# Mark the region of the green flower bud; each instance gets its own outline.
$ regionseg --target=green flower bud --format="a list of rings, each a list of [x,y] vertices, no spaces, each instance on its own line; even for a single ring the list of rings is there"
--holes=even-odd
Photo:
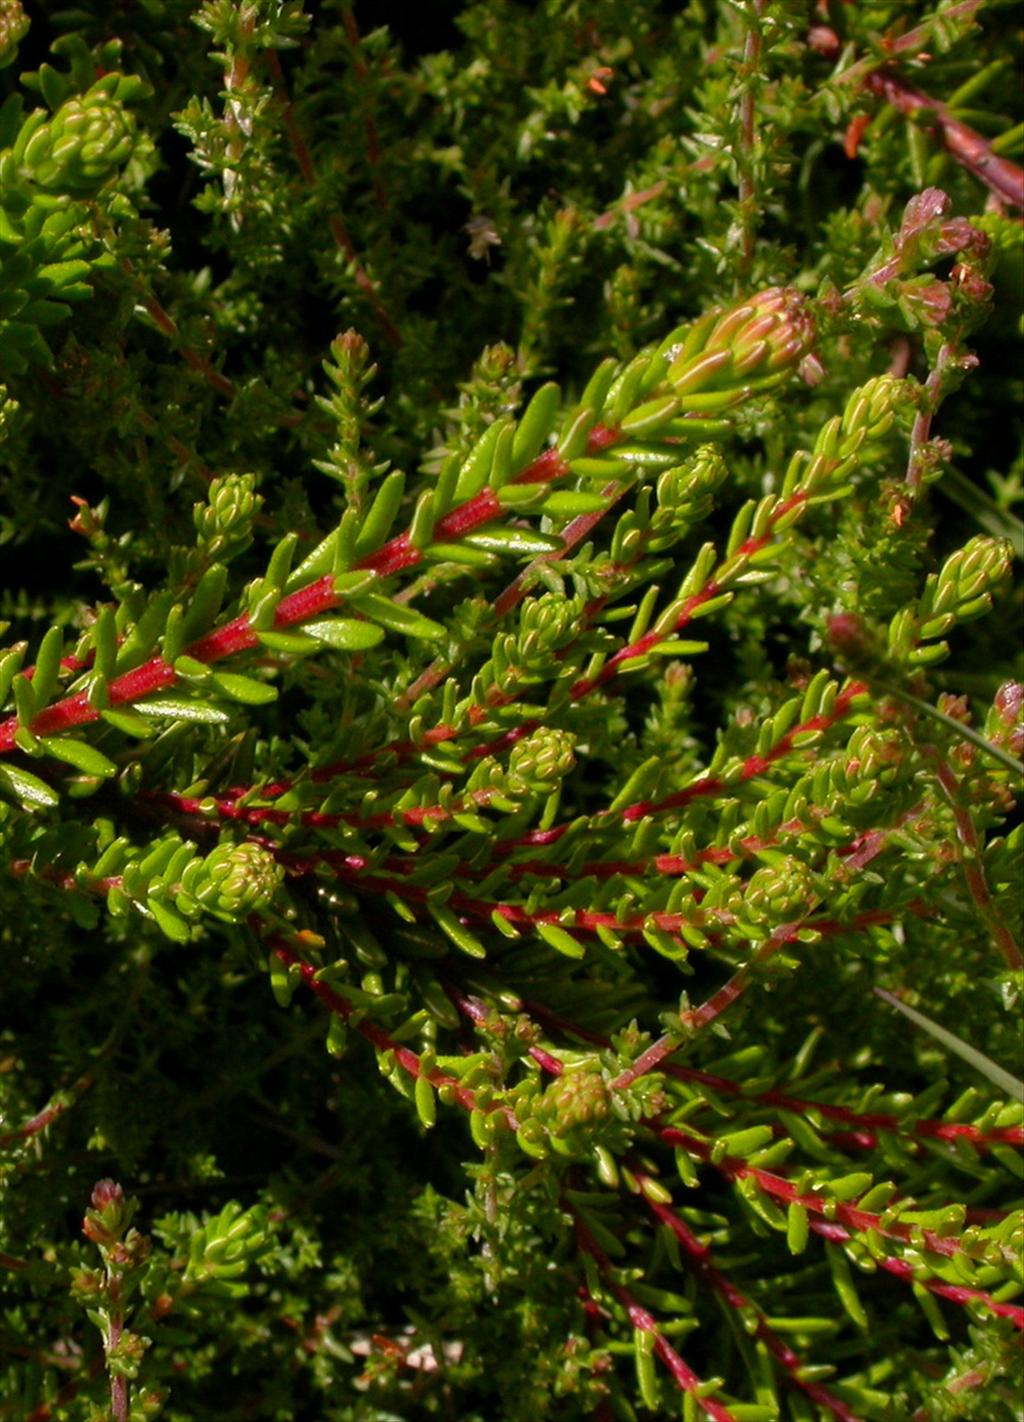
[[[804,918],[813,907],[816,897],[812,874],[803,862],[790,858],[783,864],[762,867],[753,875],[746,888],[745,899],[746,914],[757,921],[773,924]]]
[[[575,738],[571,733],[555,728],[544,727],[536,731],[514,747],[509,757],[508,787],[512,794],[531,793],[545,795],[552,793],[575,764],[574,748]]]
[[[199,896],[206,906],[214,911],[234,918],[262,909],[270,903],[284,877],[284,870],[262,846],[247,842],[239,844],[222,843],[207,856],[204,866],[209,888]]]
[[[547,1087],[537,1105],[536,1116],[547,1128],[550,1136],[570,1152],[589,1151],[593,1146],[595,1136],[610,1116],[612,1095],[597,1063],[585,1063],[578,1067],[567,1069]]]
[[[255,491],[255,476],[249,473],[224,475],[211,481],[207,503],[197,503],[194,508],[193,520],[200,542],[204,545],[207,557],[227,559],[244,550],[251,540],[253,520],[263,500]]]
[[[134,121],[121,104],[106,94],[91,92],[83,96],[76,96],[66,101],[49,120],[40,123],[34,114],[23,127],[14,151],[22,174],[37,187],[52,191],[84,195],[92,193],[130,156],[133,145]]]

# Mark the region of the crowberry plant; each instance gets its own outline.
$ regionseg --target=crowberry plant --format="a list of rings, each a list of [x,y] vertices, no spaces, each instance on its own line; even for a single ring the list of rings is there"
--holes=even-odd
[[[1011,10],[999,0],[597,0],[384,7],[338,0],[152,0],[55,8],[0,0],[0,940],[0,1419],[523,1422],[1004,1420],[1020,1417],[1021,837],[1024,672],[1019,661],[1019,354],[1021,169]]]

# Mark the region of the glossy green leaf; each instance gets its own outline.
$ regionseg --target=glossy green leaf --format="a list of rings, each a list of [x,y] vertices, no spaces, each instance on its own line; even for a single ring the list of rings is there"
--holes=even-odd
[[[0,786],[29,809],[45,809],[52,808],[58,804],[59,798],[56,792],[45,782],[38,777],[20,767],[5,763],[0,763]]]
[[[117,766],[105,755],[89,743],[65,737],[41,737],[40,742],[45,748],[48,754],[90,775],[108,777],[117,773]]]
[[[304,632],[315,640],[335,649],[353,652],[363,651],[379,644],[385,636],[382,628],[371,622],[356,619],[330,618],[302,624]]]
[[[277,687],[250,677],[228,672],[214,672],[211,677],[211,682],[221,693],[238,702],[251,705],[265,705],[277,700]]]
[[[397,603],[380,595],[364,593],[350,599],[351,605],[365,617],[387,629],[417,639],[438,640],[446,636],[444,627],[409,607]]]
[[[230,719],[228,713],[221,708],[202,701],[179,698],[163,697],[149,701],[139,701],[135,708],[140,715],[155,718],[164,718],[206,724],[222,724]]]

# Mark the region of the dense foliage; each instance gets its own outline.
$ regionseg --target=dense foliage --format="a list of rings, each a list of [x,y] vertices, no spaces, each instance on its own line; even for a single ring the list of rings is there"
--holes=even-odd
[[[385,6],[292,0],[109,0],[63,9],[0,0],[0,937],[0,1418],[460,1422],[1020,1418],[1021,1300],[1021,766],[1024,700],[1019,648],[1021,207],[1013,6],[996,0],[544,0]]]

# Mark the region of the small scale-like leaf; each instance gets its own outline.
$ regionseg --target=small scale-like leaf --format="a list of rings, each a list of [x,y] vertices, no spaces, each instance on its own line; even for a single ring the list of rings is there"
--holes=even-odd
[[[424,1076],[420,1075],[416,1080],[415,1084],[414,1099],[417,1112],[423,1125],[428,1129],[434,1126],[436,1119],[436,1100],[434,1090],[430,1083]]]
[[[132,711],[125,710],[103,709],[100,714],[103,721],[125,734],[141,739],[148,739],[153,737],[155,733],[154,729],[145,718]]]
[[[387,537],[400,509],[405,487],[405,475],[401,470],[395,470],[384,479],[377,491],[373,502],[363,521],[356,542],[356,554],[362,556],[377,548]]]
[[[486,956],[485,949],[477,938],[457,917],[451,910],[441,905],[431,905],[430,911],[436,922],[459,950],[474,958],[482,958]]]
[[[53,808],[60,801],[57,793],[41,779],[19,767],[4,763],[0,768],[0,786],[4,787],[28,809]]]
[[[556,924],[539,923],[536,927],[537,932],[542,939],[557,951],[568,957],[578,959],[583,957],[585,953],[584,945],[571,934]]]
[[[310,654],[318,650],[318,643],[315,639],[300,632],[260,631],[257,635],[261,644],[269,650],[283,654],[297,656]]]
[[[638,1388],[645,1407],[652,1411],[657,1410],[660,1405],[654,1355],[655,1338],[653,1334],[641,1328],[634,1328],[634,1357]]]
[[[847,1257],[840,1245],[826,1244],[826,1252],[835,1290],[844,1309],[853,1322],[860,1328],[867,1329],[869,1321],[855,1286]]]
[[[161,698],[153,701],[140,701],[135,708],[141,715],[156,718],[163,718],[207,724],[219,724],[230,720],[228,713],[221,708],[202,701],[179,698]]]
[[[492,552],[533,555],[557,551],[563,546],[560,538],[533,530],[513,527],[496,527],[467,535],[464,541],[474,548]]]
[[[583,491],[557,490],[549,494],[543,503],[543,510],[545,514],[553,516],[567,516],[572,517],[602,511],[611,501],[600,494]]]
[[[41,737],[40,741],[48,754],[66,763],[87,774],[108,777],[117,773],[117,765],[95,747],[86,742],[63,737]]]
[[[809,1231],[808,1213],[805,1207],[797,1202],[792,1202],[789,1206],[787,1212],[787,1244],[791,1253],[796,1254],[802,1253],[807,1243]]]
[[[368,650],[383,640],[384,633],[381,627],[371,622],[346,618],[330,618],[302,624],[304,632],[313,638],[335,649],[353,652]]]
[[[434,561],[443,561],[456,563],[467,567],[488,568],[494,565],[495,556],[481,549],[467,546],[463,543],[442,543],[430,543],[422,551],[424,558]]]
[[[233,673],[213,673],[212,683],[221,693],[236,701],[250,705],[263,705],[275,701],[278,693],[275,687],[259,680]]]
[[[166,936],[174,942],[183,943],[188,942],[190,935],[189,927],[185,919],[174,909],[156,899],[150,899],[146,906],[155,921]]]
[[[351,605],[363,615],[387,629],[416,639],[437,640],[447,635],[444,627],[412,609],[377,594],[364,594],[351,598]]]

